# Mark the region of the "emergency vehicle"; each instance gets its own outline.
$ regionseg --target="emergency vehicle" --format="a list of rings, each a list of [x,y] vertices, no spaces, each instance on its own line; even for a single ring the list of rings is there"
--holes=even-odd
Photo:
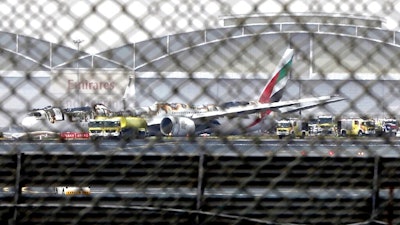
[[[360,136],[371,135],[375,135],[375,121],[372,119],[352,118],[348,119],[342,119],[338,121],[337,125],[338,133],[341,136]]]
[[[335,135],[336,137],[336,129],[337,129],[335,121],[333,116],[329,115],[322,115],[317,117],[317,135],[324,136],[331,135]]]
[[[304,138],[304,137],[309,135],[309,130],[308,123],[303,121],[299,119],[283,119],[285,120],[281,120],[277,121],[277,124],[276,133],[280,140],[284,137],[288,137],[293,138],[297,137]]]
[[[145,137],[147,134],[147,123],[144,119],[139,117],[123,116],[117,116],[113,117],[99,117],[90,120],[88,125],[89,135],[91,139],[104,138],[115,138],[132,139],[140,137]]]

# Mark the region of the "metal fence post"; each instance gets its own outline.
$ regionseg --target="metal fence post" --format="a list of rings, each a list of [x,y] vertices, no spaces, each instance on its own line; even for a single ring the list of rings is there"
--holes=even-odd
[[[196,204],[196,210],[199,211],[202,209],[202,205],[204,192],[205,185],[204,180],[205,158],[204,149],[200,147],[199,156],[198,175],[197,193]],[[196,219],[196,223],[199,224],[201,223],[200,214],[197,214]]]
[[[374,159],[374,168],[372,194],[372,205],[371,218],[369,219],[373,220],[376,216],[378,212],[377,211],[379,197],[379,193],[380,189],[379,186],[380,184],[381,162],[380,156],[376,155]]]
[[[16,156],[16,166],[14,190],[14,200],[13,215],[12,220],[7,224],[12,225],[13,225],[17,224],[18,212],[18,206],[19,200],[21,193],[20,181],[21,175],[21,169],[22,153],[20,152],[18,152]]]

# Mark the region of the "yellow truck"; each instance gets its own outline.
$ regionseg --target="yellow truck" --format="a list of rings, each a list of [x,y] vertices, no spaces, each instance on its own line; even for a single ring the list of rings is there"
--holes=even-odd
[[[322,115],[317,117],[317,135],[322,136],[328,136],[332,135],[336,136],[336,125],[334,117],[330,115]]]
[[[305,122],[299,119],[283,119],[285,120],[281,120],[277,121],[277,124],[276,133],[280,140],[284,137],[288,137],[293,138],[297,137],[304,138],[304,137],[309,135],[309,128],[307,122]]]
[[[338,131],[339,136],[360,136],[371,135],[375,135],[375,121],[372,119],[352,118],[350,119],[343,119],[339,120],[337,125]]]
[[[95,119],[91,119],[88,124],[89,136],[91,139],[108,138],[131,139],[145,137],[147,134],[147,124],[146,120],[140,117],[126,116],[116,116],[114,117],[96,117]]]

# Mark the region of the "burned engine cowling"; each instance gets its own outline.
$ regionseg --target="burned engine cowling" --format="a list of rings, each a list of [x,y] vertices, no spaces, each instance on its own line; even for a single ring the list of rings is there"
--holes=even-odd
[[[182,117],[166,117],[161,121],[160,126],[160,130],[163,135],[170,136],[182,136],[193,135],[195,132],[195,125],[194,121],[188,118]]]

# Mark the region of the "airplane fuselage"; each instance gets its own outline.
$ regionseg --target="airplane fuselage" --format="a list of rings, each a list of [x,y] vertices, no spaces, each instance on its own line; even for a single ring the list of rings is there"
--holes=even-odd
[[[22,119],[21,124],[26,132],[47,131],[56,133],[67,132],[83,132],[87,130],[88,123],[89,119],[93,117],[92,113],[89,111],[76,111],[67,113],[63,110],[59,108],[47,108],[34,110],[30,112]]]

